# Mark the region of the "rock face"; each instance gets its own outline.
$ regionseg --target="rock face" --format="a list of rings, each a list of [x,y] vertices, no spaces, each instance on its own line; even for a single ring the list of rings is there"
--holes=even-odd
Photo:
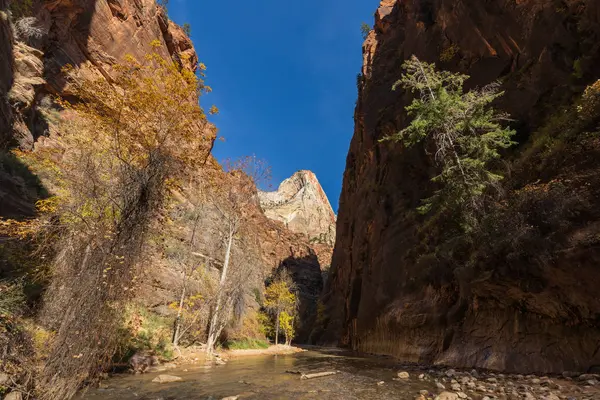
[[[293,232],[305,234],[311,242],[323,243],[333,246],[335,239],[335,228],[336,218],[329,201],[314,173],[310,171],[301,170],[282,182],[276,192],[259,192],[260,205],[268,218],[284,223],[287,228]]]
[[[299,323],[296,329],[295,341],[298,343],[309,343],[311,340],[311,333],[315,324],[318,313],[318,301],[323,289],[323,275],[316,255],[312,254],[308,254],[302,257],[289,257],[281,262],[279,269],[284,269],[290,273],[290,275],[298,290],[299,304],[298,310],[299,318]]]
[[[12,125],[12,111],[9,104],[6,100],[13,83],[13,70],[12,55],[13,35],[8,16],[8,0],[0,0],[0,75],[3,79],[0,79],[0,142],[2,146],[10,140],[10,128]]]
[[[61,111],[53,104],[52,95],[69,96],[69,79],[112,79],[114,65],[130,55],[139,60],[149,53],[156,52],[179,63],[185,69],[196,70],[198,59],[191,41],[180,27],[169,20],[163,8],[158,6],[155,0],[73,0],[33,1],[33,8],[26,11],[39,35],[31,36],[11,27],[18,26],[21,15],[13,13],[13,22],[9,20],[9,1],[0,0],[0,215],[8,219],[35,216],[35,201],[45,194],[37,178],[14,157],[4,150],[17,147],[30,152],[35,146],[44,144],[55,132]],[[315,242],[310,243],[305,234],[312,231],[294,232],[279,222],[266,218],[257,201],[246,210],[252,231],[240,250],[240,258],[254,267],[253,274],[249,279],[261,292],[266,278],[284,262],[296,266],[301,265],[314,273],[314,288],[306,288],[314,301],[322,287],[320,265],[330,265],[332,245]],[[181,270],[158,249],[150,246],[148,251],[153,267],[144,279],[140,295],[142,302],[157,311],[178,298],[183,278]],[[218,263],[223,251],[213,229],[205,229],[198,241],[198,252],[209,256]],[[307,173],[298,178],[306,180],[305,198],[315,197],[321,206],[327,205],[329,226],[333,225],[334,217],[326,197],[313,173]],[[197,197],[198,193],[184,191],[180,196],[179,210],[189,211],[189,199]],[[175,230],[179,232],[181,243],[189,239],[189,227],[179,220]],[[215,139],[214,127],[207,123],[197,133]],[[203,214],[203,223],[209,228],[217,222],[210,210]],[[210,157],[207,169],[222,171],[219,165]],[[235,180],[221,172],[224,185],[235,185]],[[15,266],[0,262],[0,276]],[[256,306],[255,295],[247,296],[246,306]],[[317,235],[327,231],[327,225],[322,231],[310,218],[310,227],[318,230]],[[297,269],[299,279],[305,280],[305,272]],[[63,69],[67,64],[74,68],[68,72]],[[218,276],[218,268],[210,270],[213,275]],[[310,332],[310,326],[305,323],[305,330]]]
[[[394,355],[409,361],[524,372],[584,371],[600,363],[600,302],[596,283],[599,276],[600,195],[598,109],[588,119],[581,110],[594,104],[598,91],[591,85],[583,102],[576,102],[583,89],[599,78],[600,5],[596,0],[566,2],[495,0],[483,2],[475,0],[404,1],[384,0],[375,15],[376,22],[363,47],[364,60],[355,115],[355,127],[344,176],[331,273],[325,289],[326,321],[321,343],[346,345],[362,351]],[[411,100],[410,94],[390,89],[401,73],[401,64],[413,54],[444,69],[468,73],[470,88],[500,79],[506,92],[496,105],[514,116],[519,146],[507,153],[503,167],[505,196],[491,206],[476,232],[469,234],[459,231],[451,216],[423,216],[414,211],[436,188],[431,182],[437,168],[422,147],[406,148],[377,140],[406,126],[407,118],[404,108]]]
[[[156,5],[155,0],[66,0],[22,2],[2,0],[0,4],[0,150],[16,147],[26,151],[32,150],[35,143],[51,135],[60,114],[52,99],[53,95],[69,96],[69,79],[110,79],[114,65],[130,55],[140,60],[153,50],[165,58],[171,58],[186,68],[195,70],[198,59],[191,41],[180,27],[169,20],[163,8]],[[3,153],[0,165],[0,217],[16,218],[34,215],[36,202],[43,194],[35,177],[11,155]],[[213,129],[208,123],[199,134],[214,136]],[[68,74],[62,69],[68,65],[74,67]],[[158,46],[151,46],[151,41],[158,41]]]

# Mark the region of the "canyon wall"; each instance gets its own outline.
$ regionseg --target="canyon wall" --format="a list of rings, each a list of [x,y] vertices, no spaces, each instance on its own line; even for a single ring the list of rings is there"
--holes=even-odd
[[[52,142],[52,136],[59,133],[61,111],[54,101],[54,96],[69,97],[71,80],[112,79],[115,64],[122,62],[127,54],[141,61],[147,53],[156,52],[164,58],[171,58],[182,67],[195,71],[199,59],[190,39],[181,28],[169,19],[165,9],[152,0],[61,0],[25,2],[0,0],[0,130],[0,217],[20,219],[35,216],[35,201],[49,195],[40,180],[7,150],[17,148],[28,152]],[[245,237],[236,254],[251,271],[246,279],[262,294],[265,279],[284,264],[293,267],[298,277],[314,282],[319,291],[322,286],[320,264],[329,265],[332,249],[330,244],[311,242],[306,234],[291,231],[282,223],[266,218],[256,198],[245,211]],[[146,268],[138,299],[146,306],[159,313],[173,313],[166,305],[178,300],[184,280],[183,271],[176,258],[164,253],[164,237],[152,238],[146,250],[145,261],[153,268]],[[210,190],[210,183],[202,187],[182,187],[155,223],[156,232],[166,232],[164,221],[171,220],[169,239],[173,242],[186,243],[191,235],[190,221],[182,217],[197,207],[203,191]],[[221,222],[211,201],[203,203],[202,234],[198,234],[196,253],[214,262],[206,262],[209,275],[215,277],[219,275],[218,264],[222,264],[223,252],[217,232]],[[9,247],[0,246],[0,279],[13,277],[22,271]],[[212,174],[225,187],[235,188],[238,182],[209,155],[203,173]],[[197,134],[207,136],[207,154],[211,149],[217,130],[211,123],[200,123]],[[242,309],[259,309],[254,293],[246,293]],[[317,296],[310,287],[311,297],[303,307],[313,308]],[[307,324],[303,330],[311,331]],[[0,237],[0,245],[6,239]]]
[[[355,129],[347,158],[331,272],[323,298],[325,313],[317,338],[323,344],[339,344],[363,351],[391,355],[410,361],[521,372],[585,371],[600,365],[600,299],[596,282],[600,274],[600,136],[598,128],[598,84],[592,85],[600,76],[600,1],[490,0],[383,0],[375,14],[375,25],[363,44],[364,65],[357,81],[359,94],[355,114]],[[415,209],[437,189],[431,180],[438,169],[421,145],[408,148],[379,140],[404,128],[408,120],[404,107],[410,103],[411,95],[391,87],[402,73],[401,64],[413,54],[444,69],[469,74],[468,89],[499,80],[505,93],[495,106],[511,114],[518,143],[495,168],[505,176],[502,197],[492,201],[475,232],[462,232],[451,215],[420,215]]]

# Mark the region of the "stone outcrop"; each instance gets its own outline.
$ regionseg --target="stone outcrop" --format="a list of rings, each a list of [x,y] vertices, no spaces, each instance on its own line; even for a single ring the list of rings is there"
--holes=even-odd
[[[261,206],[268,218],[282,222],[292,232],[304,234],[312,242],[327,244],[333,246],[335,239],[335,228],[336,218],[329,201],[317,178],[313,172],[301,170],[282,182],[277,191],[269,192],[259,191],[259,197]]]
[[[597,286],[598,274],[600,219],[598,113],[588,120],[580,110],[594,102],[576,103],[584,88],[599,78],[600,6],[596,0],[564,2],[497,0],[483,2],[475,0],[383,1],[375,16],[375,27],[363,45],[364,65],[358,82],[359,94],[355,115],[355,129],[347,159],[337,225],[337,238],[330,275],[323,299],[327,311],[321,343],[346,345],[363,351],[393,355],[409,361],[524,372],[584,371],[600,363],[600,303]],[[513,115],[519,146],[506,153],[504,166],[498,166],[505,175],[503,200],[493,204],[475,234],[461,233],[449,215],[423,216],[414,211],[436,189],[431,180],[437,169],[422,147],[407,148],[378,140],[407,126],[405,107],[411,100],[410,94],[390,89],[400,75],[402,62],[413,54],[442,68],[469,74],[469,88],[501,79],[505,94],[496,105]],[[598,94],[592,86],[590,99]]]

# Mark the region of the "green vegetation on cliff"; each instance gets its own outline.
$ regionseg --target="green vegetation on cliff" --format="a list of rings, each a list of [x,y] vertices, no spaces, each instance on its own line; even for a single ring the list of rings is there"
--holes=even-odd
[[[503,94],[495,83],[466,92],[462,89],[468,76],[461,74],[435,70],[435,65],[422,62],[414,56],[403,64],[403,76],[394,84],[393,89],[400,87],[414,93],[415,97],[406,110],[412,119],[409,125],[394,135],[388,136],[383,139],[402,143],[408,147],[424,142],[424,146],[433,159],[441,168],[440,173],[431,180],[441,187],[433,196],[424,199],[419,211],[425,214],[433,209],[460,212],[465,229],[474,226],[477,222],[477,212],[483,209],[482,197],[486,191],[496,187],[503,176],[491,170],[490,163],[500,157],[500,151],[514,144],[511,138],[516,132],[501,125],[501,121],[508,121],[508,116],[497,112],[491,107],[491,103]]]

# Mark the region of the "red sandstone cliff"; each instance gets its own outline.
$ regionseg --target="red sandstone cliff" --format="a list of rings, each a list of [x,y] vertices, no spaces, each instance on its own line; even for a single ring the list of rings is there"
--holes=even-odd
[[[473,0],[385,0],[375,13],[375,27],[363,45],[364,61],[355,116],[355,127],[344,177],[331,275],[324,298],[327,312],[320,341],[327,343],[339,343],[364,351],[395,355],[405,360],[523,372],[584,371],[600,364],[600,300],[596,283],[600,275],[600,212],[600,143],[596,89],[588,89],[590,101],[577,100],[584,89],[600,77],[600,3],[596,1],[494,0],[485,2]],[[384,136],[399,131],[408,121],[403,107],[411,100],[408,94],[390,89],[400,76],[402,62],[413,54],[442,68],[468,73],[470,87],[501,79],[506,94],[497,105],[512,114],[519,144],[506,155],[504,165],[497,166],[505,175],[505,198],[492,206],[475,234],[460,233],[449,216],[433,221],[415,212],[422,199],[429,197],[435,188],[430,180],[436,169],[421,147],[404,150],[398,145],[377,142]],[[580,109],[593,108],[590,115]]]
[[[111,79],[114,65],[128,55],[141,59],[147,54],[154,51],[166,58],[171,58],[185,68],[196,70],[198,59],[193,44],[181,28],[169,20],[164,9],[156,4],[156,0],[68,0],[34,1],[31,9],[24,10],[18,7],[22,3],[0,0],[0,95],[7,101],[0,101],[0,217],[9,218],[29,217],[35,215],[35,201],[44,195],[43,184],[5,150],[15,146],[27,151],[33,150],[35,144],[48,140],[56,131],[61,112],[53,103],[52,95],[69,96],[68,75],[63,69],[67,64],[75,67],[69,74],[76,79]],[[246,263],[251,264],[255,273],[252,277],[261,293],[265,278],[283,264],[297,272],[299,279],[309,279],[317,292],[310,301],[314,303],[322,287],[320,264],[329,265],[331,256],[331,246],[310,242],[306,236],[290,231],[281,223],[267,219],[256,201],[247,211],[252,234],[245,242],[243,249]],[[153,268],[149,268],[143,301],[149,306],[163,306],[177,299],[183,277],[181,271],[161,253],[157,246],[148,246]],[[206,220],[205,241],[200,243],[200,251],[218,260],[222,250],[215,248],[215,237],[210,225],[219,222],[207,211]],[[209,157],[207,169],[217,170],[223,185],[235,185],[234,181],[222,171],[213,159]],[[16,266],[11,265],[0,249],[0,277],[9,276]],[[182,190],[179,207],[184,211],[197,192]],[[208,123],[199,128],[198,135],[205,135],[214,139],[216,129]],[[190,240],[184,222],[177,221],[180,241]],[[29,17],[29,31],[19,30],[19,21],[24,17]],[[150,46],[154,40],[160,41],[160,46]]]

